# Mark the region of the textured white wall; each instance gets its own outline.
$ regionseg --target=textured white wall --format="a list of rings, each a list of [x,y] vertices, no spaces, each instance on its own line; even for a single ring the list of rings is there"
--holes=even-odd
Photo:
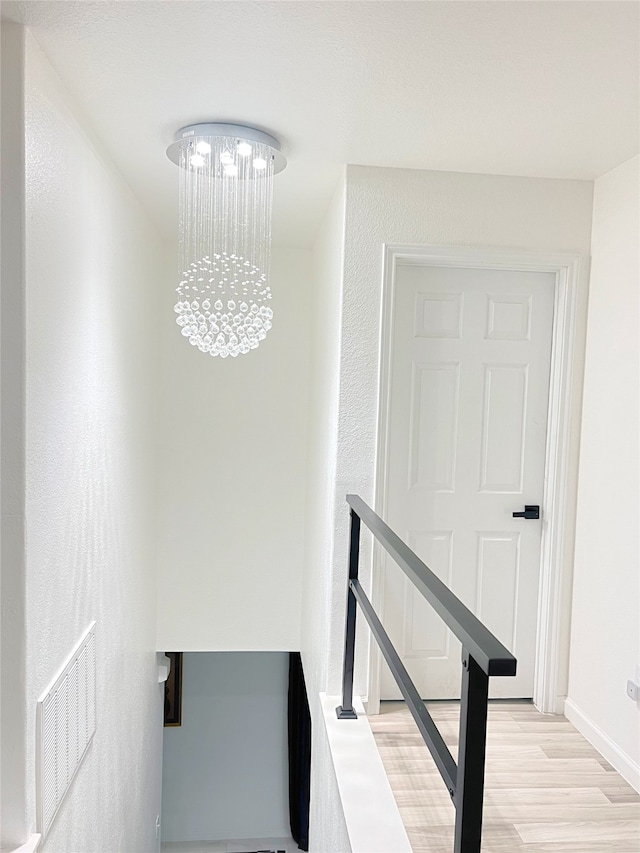
[[[330,569],[334,532],[334,502],[340,362],[341,320],[345,211],[345,186],[343,178],[336,192],[314,245],[313,260],[315,279],[313,292],[311,394],[309,416],[309,450],[307,472],[307,491],[302,622],[302,656],[312,720],[312,767],[310,823],[310,849],[319,853],[330,851],[346,851],[350,849],[318,693],[326,690],[328,633],[335,621],[330,612],[334,597],[332,589],[333,580]],[[346,595],[346,581],[336,583],[342,595]]]
[[[158,649],[201,651],[232,650],[299,650],[309,378],[310,253],[304,250],[274,249],[272,262],[273,328],[258,350],[234,359],[211,359],[186,343],[175,323],[173,283],[164,288],[160,321],[163,349],[159,507],[159,584]]]
[[[287,704],[289,657],[287,653],[253,652],[222,652],[218,653],[185,653],[183,661],[182,726],[164,728],[163,790],[162,795],[162,842],[277,837],[289,837],[288,784]]]
[[[1,320],[0,388],[0,428],[1,450],[0,493],[1,516],[0,533],[1,605],[0,628],[1,655],[0,734],[0,849],[10,849],[24,842],[27,838],[25,761],[25,705],[26,599],[24,557],[24,278],[24,29],[0,19],[1,43],[1,115],[0,132],[2,156],[0,160],[1,190],[0,304]]]
[[[613,753],[605,753],[636,786],[640,787],[640,705],[631,701],[625,693],[627,679],[633,679],[640,664],[640,574],[638,520],[640,516],[638,440],[639,430],[639,273],[638,236],[640,232],[640,158],[636,157],[595,181],[592,245],[592,271],[590,284],[581,444],[568,712],[579,717],[574,721],[601,748],[600,737],[608,738]]]
[[[347,169],[346,229],[335,504],[335,542],[332,561],[336,598],[331,610],[332,620],[329,653],[328,692],[335,692],[340,685],[342,627],[344,603],[342,588],[347,563],[348,515],[343,499],[346,492],[355,492],[371,503],[374,493],[379,376],[378,371],[383,244],[427,244],[557,250],[588,254],[591,223],[592,186],[591,182],[535,179],[483,175],[360,167],[354,166]],[[576,353],[576,390],[573,405],[574,436],[578,430],[581,374],[579,359],[583,342],[586,283],[579,296]],[[572,449],[572,470],[576,473],[577,441]],[[362,653],[358,670],[362,673],[366,662]],[[569,522],[569,548],[573,547],[572,528]],[[360,690],[367,688],[361,675]],[[567,503],[570,514],[572,488]]]
[[[45,844],[43,850],[113,853],[156,850],[155,819],[161,808],[162,691],[157,682],[155,647],[155,440],[157,292],[163,281],[162,245],[127,186],[104,157],[34,40],[28,35],[26,61],[26,350],[27,764],[29,825],[35,824],[34,742],[36,701],[89,622],[97,619],[97,732]]]

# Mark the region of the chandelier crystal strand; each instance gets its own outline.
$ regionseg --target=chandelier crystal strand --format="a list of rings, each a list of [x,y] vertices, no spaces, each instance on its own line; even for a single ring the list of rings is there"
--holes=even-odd
[[[235,357],[258,347],[272,325],[271,293],[269,285],[273,175],[275,167],[274,149],[262,142],[227,136],[194,136],[181,140],[178,158],[179,171],[180,237],[179,244],[180,282],[177,288],[176,318],[183,334],[193,346],[212,356]]]

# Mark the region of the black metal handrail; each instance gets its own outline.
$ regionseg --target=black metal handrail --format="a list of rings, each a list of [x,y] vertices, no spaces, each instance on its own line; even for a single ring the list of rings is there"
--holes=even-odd
[[[346,495],[351,511],[349,570],[343,675],[342,705],[336,709],[339,719],[356,719],[353,707],[353,678],[356,620],[356,603],[360,605],[364,615],[424,740],[449,791],[456,810],[454,853],[480,853],[481,843],[489,675],[512,676],[516,674],[516,659],[506,648],[358,495]],[[462,679],[458,759],[456,763],[358,580],[359,550],[361,520],[462,643]]]

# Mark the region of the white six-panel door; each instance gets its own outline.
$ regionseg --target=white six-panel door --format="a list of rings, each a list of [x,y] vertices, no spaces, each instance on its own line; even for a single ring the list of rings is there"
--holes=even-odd
[[[491,679],[493,697],[532,697],[533,686],[542,521],[515,519],[511,513],[542,502],[553,311],[554,274],[548,273],[401,264],[397,268],[392,330],[387,469],[386,521],[518,658],[518,676]],[[385,562],[384,622],[423,698],[442,699],[460,697],[460,644],[392,562]],[[381,678],[381,698],[399,698],[399,692],[384,663]]]

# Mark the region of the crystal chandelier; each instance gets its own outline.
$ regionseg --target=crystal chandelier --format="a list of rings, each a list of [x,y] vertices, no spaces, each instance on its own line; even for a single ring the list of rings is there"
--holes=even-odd
[[[180,130],[167,150],[168,157],[179,166],[179,283],[176,289],[178,299],[174,307],[177,323],[188,342],[210,356],[233,357],[257,348],[272,326],[271,291],[269,285],[273,176],[287,165],[276,139],[256,129],[232,124],[209,123],[191,125]]]

